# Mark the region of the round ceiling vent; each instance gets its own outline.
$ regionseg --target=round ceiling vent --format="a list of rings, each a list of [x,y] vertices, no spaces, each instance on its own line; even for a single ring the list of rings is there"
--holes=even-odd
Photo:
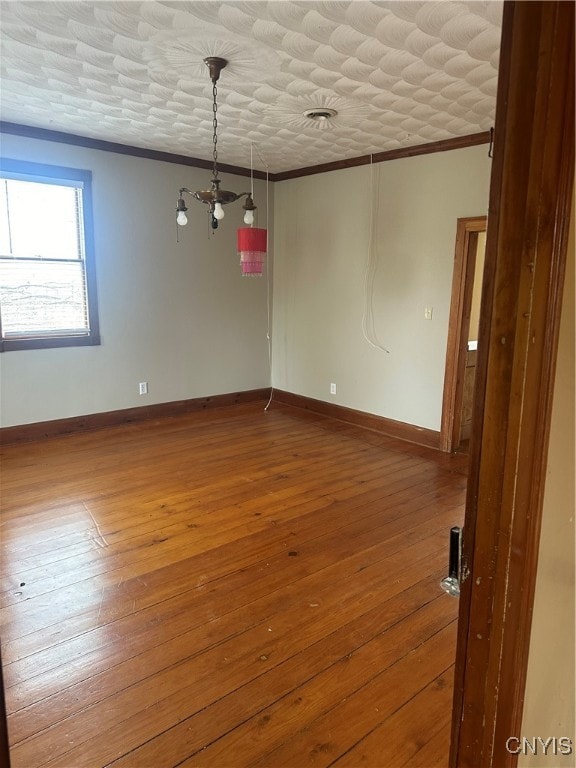
[[[335,110],[330,108],[322,107],[315,108],[309,109],[303,112],[304,117],[313,120],[317,122],[324,122],[334,117],[339,113]]]

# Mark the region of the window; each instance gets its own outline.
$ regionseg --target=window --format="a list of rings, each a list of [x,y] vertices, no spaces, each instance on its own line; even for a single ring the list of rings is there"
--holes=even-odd
[[[100,344],[98,325],[91,214],[91,172],[4,159],[0,163],[0,351],[81,345]]]

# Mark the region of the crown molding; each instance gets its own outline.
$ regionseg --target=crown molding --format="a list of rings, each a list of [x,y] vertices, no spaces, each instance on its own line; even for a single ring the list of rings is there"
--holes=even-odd
[[[268,181],[276,182],[339,170],[374,163],[378,163],[410,157],[447,151],[490,143],[491,137],[490,131],[486,131],[429,143],[401,148],[283,172],[268,174]],[[0,121],[0,132],[30,138],[61,143],[158,161],[211,170],[214,164],[210,161],[141,147],[137,147],[41,128],[3,121]],[[250,169],[226,164],[219,164],[219,169],[224,172],[247,177],[251,175]],[[266,180],[266,172],[254,170],[253,174],[254,178]]]
[[[424,144],[404,147],[396,149],[319,165],[307,167],[279,173],[273,175],[273,181],[281,181],[353,167],[427,154],[442,152],[490,143],[490,131],[472,134]]]
[[[212,170],[214,162],[177,154],[85,137],[79,135],[3,121],[0,121],[0,133],[3,133],[41,140],[61,143],[136,157],[204,169]],[[250,169],[237,166],[218,163],[218,167],[220,171],[242,176],[250,177],[251,173]],[[266,173],[255,169],[252,175],[256,178],[266,180]]]

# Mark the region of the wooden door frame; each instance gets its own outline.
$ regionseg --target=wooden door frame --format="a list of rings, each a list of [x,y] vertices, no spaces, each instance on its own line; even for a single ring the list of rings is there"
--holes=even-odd
[[[479,340],[479,346],[463,548],[463,580],[460,601],[450,764],[454,768],[506,768],[517,765],[517,756],[506,751],[506,740],[512,736],[520,737],[534,595],[551,407],[568,231],[574,176],[574,3],[552,1],[545,2],[505,2]]]
[[[487,216],[459,218],[457,224],[453,276],[446,358],[440,440],[440,450],[450,452],[457,446],[461,425],[461,417],[467,349],[467,345],[475,270],[478,233],[486,230]]]

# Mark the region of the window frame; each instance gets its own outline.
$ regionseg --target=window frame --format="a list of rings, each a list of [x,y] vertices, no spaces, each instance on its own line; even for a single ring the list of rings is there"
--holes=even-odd
[[[0,178],[11,178],[48,184],[58,185],[58,181],[82,182],[82,217],[84,240],[84,268],[86,288],[87,315],[89,328],[88,333],[80,335],[66,335],[42,336],[26,338],[3,338],[0,312],[0,352],[81,346],[95,346],[101,343],[100,337],[97,296],[95,254],[94,247],[94,231],[92,211],[92,171],[30,162],[6,158],[0,158]]]

